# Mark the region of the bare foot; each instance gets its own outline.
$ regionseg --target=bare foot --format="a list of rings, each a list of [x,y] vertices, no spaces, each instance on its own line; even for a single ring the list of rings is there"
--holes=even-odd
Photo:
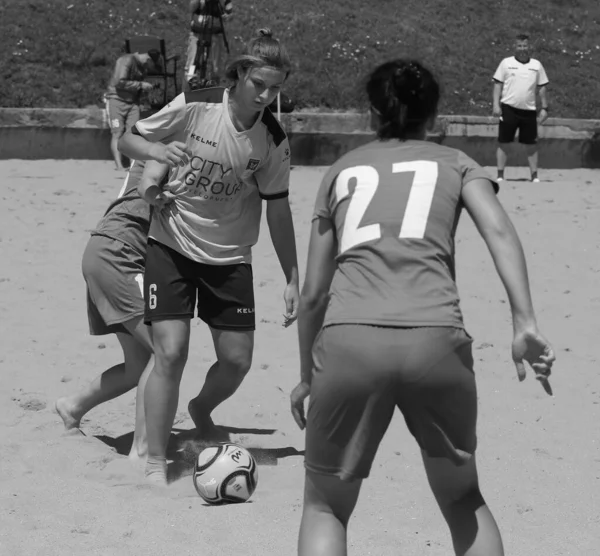
[[[155,458],[148,458],[145,465],[145,477],[148,482],[155,485],[164,487],[168,486],[167,475],[167,464],[165,459],[159,460]]]
[[[69,398],[64,397],[58,399],[55,403],[55,409],[56,411],[62,419],[66,430],[79,429],[80,425],[81,416],[77,416],[74,406],[69,402]]]
[[[137,469],[144,470],[146,466],[147,460],[147,451],[139,449],[133,446],[128,456],[128,458],[131,464]]]
[[[188,405],[188,410],[196,429],[198,437],[204,440],[207,440],[219,442],[228,442],[230,439],[228,433],[221,428],[215,425],[211,417],[202,411],[201,407],[192,400]]]

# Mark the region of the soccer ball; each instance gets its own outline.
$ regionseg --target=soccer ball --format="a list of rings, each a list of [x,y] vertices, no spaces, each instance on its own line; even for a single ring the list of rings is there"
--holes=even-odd
[[[194,464],[193,481],[196,490],[201,498],[210,504],[233,503],[245,502],[250,498],[256,487],[258,479],[257,465],[252,455],[244,448],[235,444],[225,443],[208,447],[199,453]]]

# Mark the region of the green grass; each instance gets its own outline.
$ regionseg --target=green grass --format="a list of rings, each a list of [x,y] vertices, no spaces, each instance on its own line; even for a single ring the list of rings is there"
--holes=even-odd
[[[530,33],[535,45],[535,56],[543,62],[550,79],[549,94],[553,117],[596,118],[600,87],[600,2],[596,0],[328,0],[234,0],[235,18],[226,26],[232,49],[236,54],[257,28],[268,25],[287,46],[296,66],[285,90],[301,107],[328,110],[364,109],[363,79],[378,62],[400,56],[415,56],[434,69],[444,85],[442,114],[489,114],[491,110],[491,77],[502,57],[510,55],[513,38],[518,32]],[[98,102],[125,37],[137,34],[154,34],[165,38],[169,52],[181,54],[180,66],[183,70],[188,28],[187,0],[0,0],[0,32],[4,47],[0,53],[1,88],[0,107],[81,107]]]

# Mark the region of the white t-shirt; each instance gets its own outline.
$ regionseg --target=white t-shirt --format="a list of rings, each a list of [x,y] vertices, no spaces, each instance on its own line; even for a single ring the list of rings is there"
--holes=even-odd
[[[277,120],[267,108],[262,112],[251,129],[240,132],[236,130],[230,118],[228,107],[229,90],[221,88],[212,88],[180,94],[159,112],[135,124],[132,131],[151,141],[180,141],[186,143],[192,153],[189,164],[172,168],[165,188],[176,195],[175,201],[165,209],[153,213],[149,236],[192,260],[206,264],[225,265],[251,262],[251,248],[258,240],[263,199],[269,200],[287,197],[289,193],[290,153],[288,138]]]
[[[537,87],[546,85],[549,81],[542,65],[538,60],[532,58],[526,63],[521,63],[513,56],[502,60],[497,69],[493,77],[494,80],[503,84],[501,99],[501,103],[509,105],[515,108],[526,110],[536,110],[536,97]]]

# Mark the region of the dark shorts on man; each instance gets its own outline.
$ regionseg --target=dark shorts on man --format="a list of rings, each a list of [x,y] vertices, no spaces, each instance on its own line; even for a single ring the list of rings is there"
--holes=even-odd
[[[519,134],[519,143],[527,145],[533,145],[537,143],[538,132],[537,129],[537,114],[535,110],[526,110],[515,108],[506,104],[501,104],[501,110],[502,114],[500,119],[499,126],[498,139],[499,143],[510,143],[514,141],[517,131]]]

